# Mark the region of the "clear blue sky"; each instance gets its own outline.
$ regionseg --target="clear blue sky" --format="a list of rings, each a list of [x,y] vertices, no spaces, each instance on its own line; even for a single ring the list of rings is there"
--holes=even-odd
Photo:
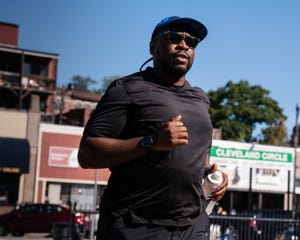
[[[98,88],[102,87],[101,82],[103,78],[117,75],[122,76],[138,71],[141,64],[150,57],[149,50],[149,40],[154,27],[163,17],[175,15],[195,18],[204,23],[208,29],[208,37],[198,46],[194,65],[188,75],[188,80],[194,85],[202,87],[205,91],[214,90],[225,85],[230,80],[237,82],[243,79],[249,81],[250,85],[259,85],[270,91],[270,97],[277,101],[283,112],[287,117],[286,126],[290,135],[295,124],[296,112],[296,104],[300,102],[300,0],[294,0],[243,0],[205,0],[118,0],[84,0],[0,0],[0,21],[14,23],[19,25],[19,48],[59,54],[58,77],[58,86],[67,85],[70,81],[72,76],[77,74],[90,77],[99,81],[99,85],[93,87]]]

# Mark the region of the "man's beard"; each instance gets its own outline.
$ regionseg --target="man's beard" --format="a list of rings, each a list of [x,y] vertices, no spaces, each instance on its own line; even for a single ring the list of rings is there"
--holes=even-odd
[[[169,64],[169,68],[173,73],[174,71],[174,74],[180,77],[185,76],[187,72],[188,72],[191,67],[191,65],[187,66],[183,66],[177,65],[171,62]]]
[[[180,77],[185,76],[187,72],[188,72],[192,65],[192,63],[191,63],[189,58],[188,63],[187,65],[183,65],[177,64],[174,62],[174,55],[173,55],[171,56],[170,57],[168,63],[165,64],[165,67],[175,75],[178,77]]]

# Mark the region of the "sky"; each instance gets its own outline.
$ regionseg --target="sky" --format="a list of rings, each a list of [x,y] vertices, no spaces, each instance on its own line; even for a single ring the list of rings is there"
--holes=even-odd
[[[225,86],[228,81],[238,82],[242,80],[247,80],[251,86],[258,85],[270,92],[269,97],[275,100],[287,118],[285,124],[290,136],[296,123],[296,107],[300,102],[300,21],[300,0],[292,0],[184,0],[79,0],[0,0],[0,21],[19,24],[19,33],[18,48],[51,53],[59,55],[58,65],[57,86],[62,87],[71,82],[72,76],[79,75],[97,80],[98,84],[92,88],[102,88],[103,78],[115,76],[124,76],[138,71],[140,66],[150,57],[149,48],[149,41],[153,30],[157,23],[167,16],[174,16],[191,17],[203,23],[208,29],[208,36],[198,45],[193,66],[186,77],[192,85],[200,87],[205,91],[215,90]]]

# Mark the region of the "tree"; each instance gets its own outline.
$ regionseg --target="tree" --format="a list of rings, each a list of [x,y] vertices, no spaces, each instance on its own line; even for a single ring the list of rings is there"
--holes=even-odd
[[[279,123],[280,124],[274,124],[273,126],[263,129],[262,130],[262,136],[260,140],[259,139],[259,143],[271,145],[283,146],[287,146],[291,145],[288,142],[287,137],[287,133],[286,129],[284,125],[284,119],[281,119]]]
[[[76,85],[77,87],[77,89],[82,89],[80,90],[91,92],[96,94],[101,95],[105,92],[108,86],[115,80],[122,77],[119,76],[115,76],[105,77],[102,79],[102,88],[91,88],[91,85],[93,85],[97,83],[98,82],[90,77],[85,77],[78,75],[74,75],[72,78],[72,83]]]
[[[83,77],[79,75],[75,75],[73,76],[72,77],[72,82],[77,85],[86,87],[87,90],[89,88],[87,87],[91,87],[89,86],[98,82],[90,77]]]
[[[282,111],[277,102],[269,97],[269,91],[264,89],[258,85],[250,86],[247,80],[240,80],[237,84],[230,81],[223,87],[218,88],[217,91],[209,91],[208,96],[211,102],[211,115],[214,128],[222,128],[222,139],[249,142],[260,141],[257,137],[252,134],[257,127],[261,127],[262,139],[265,142],[273,141],[272,138],[280,138],[279,142],[286,138],[286,130],[282,123],[286,120],[286,116],[283,115]]]
[[[121,78],[121,76],[116,75],[114,76],[104,77],[102,80],[103,92],[105,92],[109,85],[115,80]]]

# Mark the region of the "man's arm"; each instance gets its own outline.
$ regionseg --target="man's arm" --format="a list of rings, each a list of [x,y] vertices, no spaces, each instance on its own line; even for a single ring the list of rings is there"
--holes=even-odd
[[[142,148],[139,143],[143,137],[137,137],[125,140],[105,137],[95,137],[83,136],[80,143],[78,154],[78,159],[79,163],[82,168],[113,168],[122,165],[147,154],[149,150]],[[188,134],[186,128],[181,121],[181,116],[176,116],[169,121],[163,124],[158,130],[154,136],[154,143],[152,147],[152,151],[167,151],[177,146],[188,144]]]
[[[78,159],[79,163],[82,168],[112,168],[126,163],[132,160],[142,156],[146,154],[147,150],[140,147],[139,142],[143,137],[139,137],[125,140],[103,137],[93,137],[83,136],[81,140],[79,149],[78,154]]]

